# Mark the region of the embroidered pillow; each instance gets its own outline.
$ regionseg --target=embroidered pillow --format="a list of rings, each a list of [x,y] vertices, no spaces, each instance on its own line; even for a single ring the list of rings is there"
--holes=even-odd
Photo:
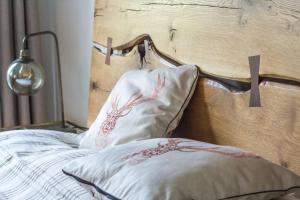
[[[94,148],[101,149],[135,140],[139,140],[160,137],[164,137],[174,129],[175,129],[182,115],[184,110],[193,94],[197,82],[198,74],[198,70],[196,66],[192,65],[184,65],[177,68],[163,68],[152,70],[147,69],[130,71],[124,74],[117,83],[101,110],[96,119],[80,142],[80,148]]]
[[[286,169],[276,165],[250,152],[244,151],[233,147],[221,146],[180,138],[158,138],[133,142],[106,149],[96,154],[82,158],[73,161],[63,168],[64,173],[91,188],[95,194],[97,198],[102,199],[104,196],[109,199],[136,200],[144,199],[151,200],[181,200],[185,199],[206,200],[222,200],[226,199],[243,200],[267,200],[278,197],[287,191],[291,192],[300,188],[300,177]]]

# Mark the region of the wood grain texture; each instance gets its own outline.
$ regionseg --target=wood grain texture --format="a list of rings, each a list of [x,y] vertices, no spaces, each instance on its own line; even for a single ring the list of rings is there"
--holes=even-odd
[[[292,170],[300,175],[300,87],[270,82],[262,82],[259,87],[261,94],[262,107],[258,108],[248,108],[250,92],[233,93],[223,88],[216,82],[206,79],[200,79],[198,86],[189,106],[187,108],[184,114],[183,119],[175,135],[222,145],[230,145],[235,146],[253,151],[265,158],[279,164]]]
[[[183,62],[197,64],[204,72],[225,77],[250,79],[247,57],[253,55],[262,55],[260,74],[277,76],[300,80],[300,1],[294,0],[190,0],[96,0],[94,28],[94,40],[106,45],[106,37],[113,37],[115,47],[145,33],[150,34],[158,48],[162,51]]]
[[[296,0],[172,0],[96,0],[94,28],[94,40],[105,45],[107,37],[112,37],[114,47],[124,44],[142,34],[146,33],[150,35],[158,49],[182,62],[196,64],[206,73],[233,79],[239,79],[250,80],[248,56],[261,54],[260,75],[272,76],[296,80],[300,80],[300,1]],[[184,115],[181,123],[176,132],[180,136],[218,144],[235,146],[253,151],[270,160],[294,171],[300,175],[300,87],[270,82],[264,82],[259,85],[262,108],[249,108],[249,102],[250,92],[233,92],[226,89],[216,82],[208,79],[200,79],[194,96]],[[91,85],[89,103],[89,124],[93,122],[103,104],[119,77],[126,71],[141,67],[140,57],[137,47],[123,57],[111,55],[110,66],[105,65],[105,57],[93,49],[93,64],[91,74]],[[146,53],[146,67],[165,67],[149,49]]]

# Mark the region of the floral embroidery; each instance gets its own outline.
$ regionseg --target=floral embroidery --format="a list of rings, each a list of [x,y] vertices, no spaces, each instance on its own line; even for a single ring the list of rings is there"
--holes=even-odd
[[[145,97],[142,93],[138,92],[138,93],[132,95],[129,99],[123,106],[119,107],[119,103],[120,97],[119,95],[116,96],[112,102],[112,106],[111,111],[107,113],[107,117],[106,118],[103,122],[100,127],[100,130],[98,136],[108,136],[113,129],[114,129],[119,118],[123,117],[129,114],[134,107],[145,102],[150,101],[157,99],[161,90],[165,85],[165,76],[161,77],[159,73],[157,76],[157,81],[156,86],[153,90],[152,95],[149,97]],[[106,138],[100,138],[96,139],[102,141],[97,141],[97,145],[98,145],[102,146],[106,144],[105,139]]]
[[[216,153],[221,155],[234,157],[237,158],[242,158],[247,157],[258,158],[260,157],[254,154],[254,153],[242,151],[234,152],[229,152],[221,146],[210,144],[205,143],[201,143],[201,145],[193,146],[179,146],[180,143],[187,142],[191,142],[193,141],[183,140],[179,138],[170,138],[167,143],[163,144],[157,143],[157,147],[146,149],[136,153],[123,157],[122,160],[129,160],[131,164],[137,164],[142,162],[155,156],[163,155],[164,154],[172,151],[189,152],[194,152],[205,151],[213,153]]]

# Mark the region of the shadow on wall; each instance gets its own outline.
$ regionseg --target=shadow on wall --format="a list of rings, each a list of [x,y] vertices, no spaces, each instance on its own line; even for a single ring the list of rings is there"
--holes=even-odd
[[[205,87],[203,79],[200,78],[197,85],[193,96],[183,115],[182,119],[179,125],[174,132],[173,137],[182,137],[186,138],[200,140],[198,139],[203,138],[202,142],[203,141],[210,143],[217,144],[216,138],[215,138],[213,130],[210,123],[210,116],[208,108],[204,91]]]

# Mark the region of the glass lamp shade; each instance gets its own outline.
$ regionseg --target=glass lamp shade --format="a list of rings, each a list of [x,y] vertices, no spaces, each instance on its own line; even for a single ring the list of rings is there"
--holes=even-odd
[[[32,95],[36,93],[44,84],[44,77],[45,79],[44,71],[41,65],[35,62],[31,59],[26,60],[20,59],[18,59],[11,64],[7,72],[7,81],[9,88],[19,95]]]

